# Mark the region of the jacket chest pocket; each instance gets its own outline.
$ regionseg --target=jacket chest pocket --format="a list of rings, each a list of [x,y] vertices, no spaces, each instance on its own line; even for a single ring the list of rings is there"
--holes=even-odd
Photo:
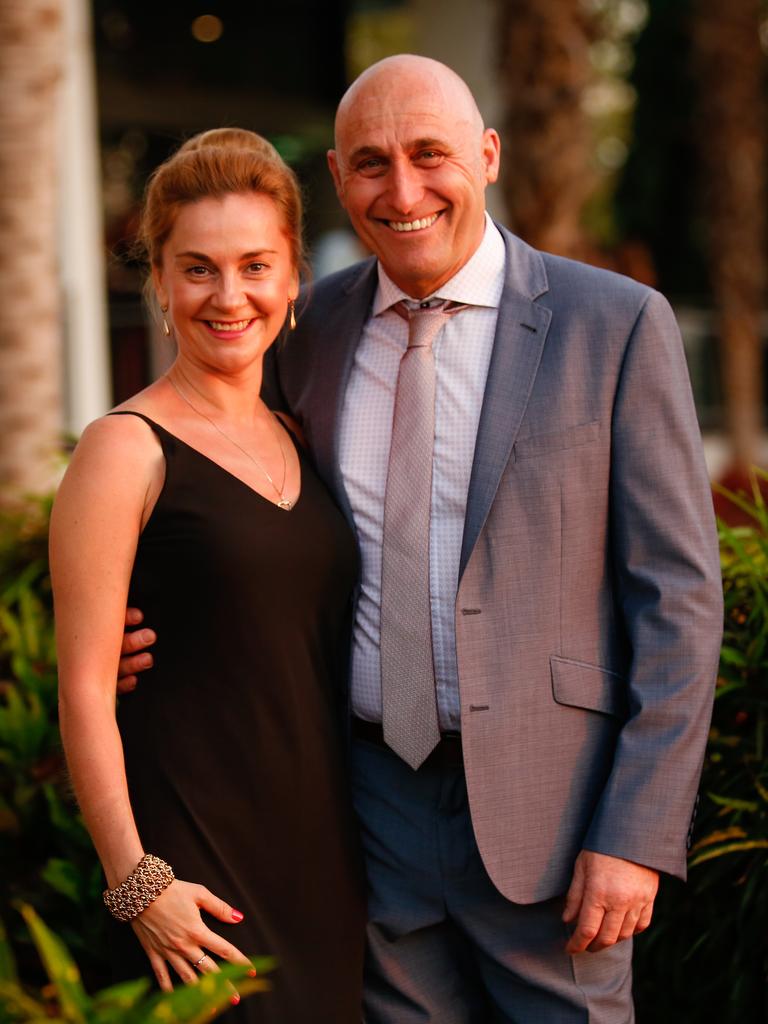
[[[513,448],[514,461],[521,461],[553,453],[584,447],[593,443],[598,440],[600,432],[600,421],[591,421],[561,431],[531,435],[517,440]]]

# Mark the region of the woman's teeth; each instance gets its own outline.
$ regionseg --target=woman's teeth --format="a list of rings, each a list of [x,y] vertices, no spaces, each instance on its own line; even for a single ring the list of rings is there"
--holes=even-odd
[[[245,330],[251,322],[250,318],[237,322],[224,322],[208,321],[211,328],[217,331],[227,332],[228,331],[235,332]]]

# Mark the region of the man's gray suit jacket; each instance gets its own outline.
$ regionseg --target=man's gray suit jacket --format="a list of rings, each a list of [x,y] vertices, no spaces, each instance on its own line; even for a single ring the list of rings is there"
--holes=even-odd
[[[533,250],[501,227],[507,250],[506,277],[478,432],[467,505],[455,617],[465,770],[474,831],[485,866],[498,890],[518,904],[544,900],[566,891],[576,855],[583,848],[628,859],[680,877],[685,875],[686,845],[708,729],[722,627],[722,596],[711,497],[679,332],[668,304],[660,294],[627,278]],[[346,384],[377,282],[374,259],[324,279],[310,288],[297,330],[276,351],[273,367],[281,402],[301,423],[318,469],[352,522],[338,463],[339,423]]]

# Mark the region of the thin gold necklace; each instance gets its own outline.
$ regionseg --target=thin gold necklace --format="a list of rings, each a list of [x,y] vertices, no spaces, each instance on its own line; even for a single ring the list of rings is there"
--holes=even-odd
[[[198,415],[207,421],[221,436],[245,455],[265,476],[279,498],[276,505],[279,509],[288,511],[292,509],[294,502],[284,497],[284,490],[287,471],[286,458],[282,442],[273,424],[271,424],[282,458],[282,479],[280,488],[260,461],[246,449],[224,431],[213,419],[196,407],[184,393],[170,374],[166,373],[166,378],[183,401]],[[184,381],[203,398],[205,397],[179,369],[178,374],[183,377]]]

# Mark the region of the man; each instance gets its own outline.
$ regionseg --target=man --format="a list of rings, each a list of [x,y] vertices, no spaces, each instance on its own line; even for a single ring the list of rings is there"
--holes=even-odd
[[[500,147],[497,132],[485,128],[467,86],[449,68],[425,58],[403,55],[377,63],[358,78],[341,101],[329,163],[340,201],[373,259],[315,284],[296,333],[277,355],[275,376],[287,407],[301,422],[317,464],[357,531],[363,563],[351,662],[352,772],[371,888],[365,1020],[400,1024],[490,1021],[619,1024],[631,1021],[631,938],[650,923],[659,871],[684,876],[686,844],[706,737],[721,629],[721,594],[710,495],[678,330],[662,296],[625,278],[534,251],[485,216],[484,191],[498,175]]]

